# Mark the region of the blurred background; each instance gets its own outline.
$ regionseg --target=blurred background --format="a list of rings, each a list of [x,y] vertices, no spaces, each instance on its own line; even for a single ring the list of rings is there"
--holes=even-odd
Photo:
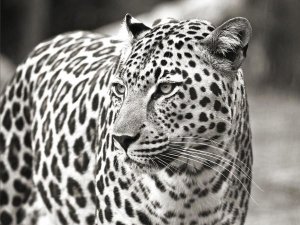
[[[40,42],[60,33],[75,30],[88,30],[108,34],[116,34],[124,15],[128,12],[150,26],[156,18],[170,17],[181,19],[196,18],[209,20],[217,25],[232,17],[241,16],[248,18],[253,27],[253,34],[248,53],[248,58],[243,66],[244,70],[249,99],[253,137],[254,161],[254,181],[264,190],[261,191],[253,185],[252,196],[257,203],[251,201],[247,225],[293,225],[300,224],[300,99],[300,12],[300,1],[296,0],[166,0],[91,0],[87,1],[79,0],[1,0],[1,57],[0,90],[12,76],[15,68],[24,59],[31,49]]]

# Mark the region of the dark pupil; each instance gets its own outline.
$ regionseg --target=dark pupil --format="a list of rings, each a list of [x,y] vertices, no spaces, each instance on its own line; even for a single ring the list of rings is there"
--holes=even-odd
[[[122,85],[118,84],[117,87],[117,91],[120,93],[122,93]]]

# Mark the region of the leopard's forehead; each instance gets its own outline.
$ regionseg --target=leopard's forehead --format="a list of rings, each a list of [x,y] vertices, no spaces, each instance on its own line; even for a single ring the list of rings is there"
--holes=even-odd
[[[192,58],[192,53],[197,52],[193,50],[201,44],[202,40],[214,30],[214,28],[208,21],[192,20],[186,20],[184,21],[173,21],[170,23],[162,24],[154,27],[142,38],[134,43],[133,43],[130,54],[124,65],[121,68],[121,77],[129,86],[138,86],[138,88],[147,88],[147,84],[152,83],[156,83],[159,78],[177,73],[181,70],[179,68],[183,64],[180,62],[185,62],[187,58]],[[190,60],[192,65],[197,62]]]

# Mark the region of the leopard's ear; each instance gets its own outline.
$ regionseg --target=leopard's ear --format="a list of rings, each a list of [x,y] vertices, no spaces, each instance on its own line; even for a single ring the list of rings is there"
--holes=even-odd
[[[123,33],[125,29],[125,31],[129,37],[126,37],[132,41],[135,40],[142,38],[151,28],[150,28],[130,15],[131,14],[126,14],[124,20],[122,30],[123,28]]]
[[[243,62],[245,58],[252,31],[251,25],[247,19],[241,17],[237,17],[227,21],[210,33],[204,40],[204,44],[208,49],[211,54],[220,59],[228,61],[229,64],[232,70],[235,70],[239,68]]]

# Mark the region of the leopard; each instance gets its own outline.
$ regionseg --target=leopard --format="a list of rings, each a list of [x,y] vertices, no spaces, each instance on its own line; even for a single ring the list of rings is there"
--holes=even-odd
[[[77,31],[61,34],[38,45],[18,67],[14,76],[1,95],[0,104],[0,194],[1,198],[0,225],[31,224],[67,225],[71,224],[92,225],[99,224],[116,225],[241,225],[245,223],[250,198],[252,178],[252,150],[249,111],[242,66],[245,59],[252,31],[249,21],[242,17],[235,17],[216,27],[206,20],[193,19],[179,20],[169,18],[156,20],[151,27],[126,14],[119,33],[115,37],[87,31]]]

